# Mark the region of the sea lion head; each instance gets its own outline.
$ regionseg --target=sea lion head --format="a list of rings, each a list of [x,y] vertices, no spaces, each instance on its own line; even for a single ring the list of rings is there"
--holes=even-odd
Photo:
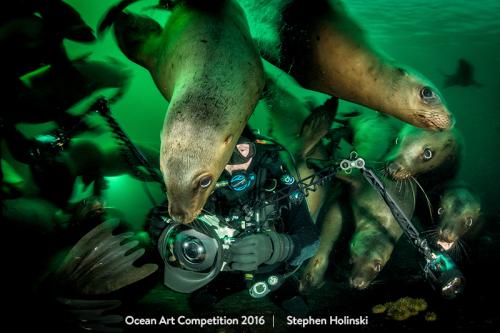
[[[437,244],[441,246],[444,250],[448,250],[452,248],[458,240],[462,238],[467,232],[477,224],[480,216],[481,206],[479,198],[464,187],[457,187],[446,190],[442,195],[438,212],[439,219],[438,236]]]
[[[453,117],[448,108],[443,97],[437,88],[427,79],[422,75],[413,70],[397,66],[391,66],[389,71],[391,80],[389,89],[384,93],[382,102],[384,105],[382,109],[404,121],[419,127],[434,130],[452,128],[454,121]]]
[[[375,279],[387,262],[393,248],[392,242],[388,239],[386,235],[376,230],[363,230],[355,235],[351,243],[350,256],[350,260],[352,267],[349,282],[352,287],[359,290],[366,289],[374,279]]]
[[[440,170],[447,170],[456,166],[460,155],[461,145],[458,134],[455,130],[431,131],[419,128],[409,125],[405,125],[394,142],[394,146],[387,156],[385,169],[391,178],[395,180],[403,180],[433,171]]]
[[[228,114],[220,113],[217,117],[205,110],[194,111],[186,109],[179,110],[175,105],[168,110],[161,142],[160,167],[163,174],[167,192],[169,215],[178,223],[190,223],[200,214],[209,196],[215,190],[215,185],[230,157],[246,122],[242,121],[230,121]]]

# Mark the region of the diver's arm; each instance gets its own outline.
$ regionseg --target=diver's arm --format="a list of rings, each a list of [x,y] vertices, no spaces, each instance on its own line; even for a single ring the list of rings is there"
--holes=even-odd
[[[319,246],[319,232],[310,215],[305,200],[299,205],[292,205],[292,208],[283,212],[283,219],[288,237],[290,237],[293,243],[293,250],[286,262],[293,266],[298,266],[304,261],[312,257],[316,252]]]

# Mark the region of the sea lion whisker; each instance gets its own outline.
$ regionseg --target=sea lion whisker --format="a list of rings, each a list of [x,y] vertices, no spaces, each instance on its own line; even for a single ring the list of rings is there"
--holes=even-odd
[[[433,228],[431,229],[427,230],[420,232],[425,235],[434,236],[438,234],[438,228]]]
[[[385,284],[385,281],[381,279],[376,279],[378,280],[372,280],[374,281],[370,282],[370,286],[382,285]]]
[[[421,185],[414,176],[410,176],[413,180],[418,186],[422,192],[426,200],[428,206],[430,219],[431,219],[431,223],[434,224],[434,221],[432,211],[432,205],[428,196],[425,191]]]
[[[460,251],[461,249],[461,254],[462,254],[466,257],[467,261],[470,261],[470,258],[467,244],[462,239],[458,239],[457,242],[456,242],[459,247]]]

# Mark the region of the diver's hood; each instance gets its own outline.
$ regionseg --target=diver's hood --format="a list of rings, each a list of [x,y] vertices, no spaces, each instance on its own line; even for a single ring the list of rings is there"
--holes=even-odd
[[[241,136],[238,141],[235,147],[234,148],[233,152],[229,161],[227,164],[232,165],[237,165],[247,163],[250,159],[254,157],[256,152],[256,148],[255,143],[251,140],[245,137]],[[238,144],[245,144],[243,143],[249,144],[249,152],[247,156],[243,156],[240,152],[237,147]]]

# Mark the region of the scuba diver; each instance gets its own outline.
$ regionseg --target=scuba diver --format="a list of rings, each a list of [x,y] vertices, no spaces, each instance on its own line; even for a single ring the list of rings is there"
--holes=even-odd
[[[302,316],[308,312],[308,305],[298,290],[298,282],[293,275],[304,261],[313,256],[319,245],[319,233],[311,218],[305,201],[298,191],[286,191],[297,181],[285,169],[279,157],[280,147],[267,141],[252,139],[253,134],[245,132],[240,138],[214,192],[209,198],[201,216],[190,224],[178,224],[167,216],[167,208],[154,207],[149,216],[149,231],[153,239],[158,240],[158,249],[165,264],[164,283],[173,290],[191,294],[189,302],[193,312],[209,312],[222,298],[248,288],[251,297],[260,298],[269,293],[273,302],[289,313]]]

